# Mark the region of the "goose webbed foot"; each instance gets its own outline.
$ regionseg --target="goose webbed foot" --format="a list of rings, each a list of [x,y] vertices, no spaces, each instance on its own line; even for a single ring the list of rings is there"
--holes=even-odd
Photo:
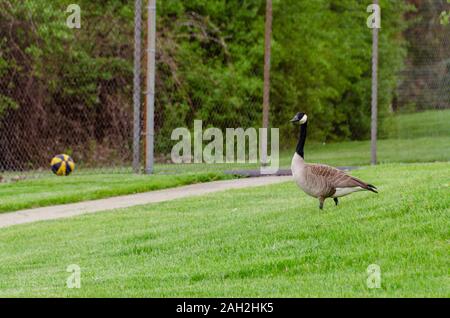
[[[338,204],[338,198],[334,198],[333,200],[334,200],[336,207]]]

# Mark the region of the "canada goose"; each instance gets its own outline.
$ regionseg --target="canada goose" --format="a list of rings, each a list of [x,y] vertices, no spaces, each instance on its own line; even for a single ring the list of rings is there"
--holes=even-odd
[[[336,205],[338,204],[338,198],[358,191],[366,190],[378,193],[375,186],[368,184],[337,169],[327,165],[317,164],[307,164],[304,160],[304,148],[307,132],[307,115],[299,111],[290,122],[297,123],[301,126],[299,138],[295,153],[292,159],[291,168],[293,177],[297,184],[306,194],[319,199],[319,208],[323,209],[324,200],[327,198],[333,198]]]

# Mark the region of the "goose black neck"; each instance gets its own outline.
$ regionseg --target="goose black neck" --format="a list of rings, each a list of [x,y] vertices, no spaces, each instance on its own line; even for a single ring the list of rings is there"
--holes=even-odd
[[[306,139],[307,131],[307,122],[306,122],[302,125],[301,126],[299,138],[296,149],[296,153],[304,159],[304,147]]]

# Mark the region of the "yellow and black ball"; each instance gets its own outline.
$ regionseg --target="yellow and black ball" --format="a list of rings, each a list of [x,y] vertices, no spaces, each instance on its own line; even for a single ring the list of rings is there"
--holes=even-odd
[[[69,156],[65,154],[61,154],[54,157],[51,162],[51,168],[53,172],[54,173],[59,176],[67,176],[71,174],[75,168],[75,164],[72,158]]]

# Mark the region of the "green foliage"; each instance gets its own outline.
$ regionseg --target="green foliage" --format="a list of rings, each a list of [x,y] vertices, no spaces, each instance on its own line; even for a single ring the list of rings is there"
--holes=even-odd
[[[248,127],[258,122],[262,92],[261,63],[263,56],[262,48],[264,20],[263,10],[264,6],[261,1],[255,0],[238,2],[234,1],[188,1],[175,0],[160,2],[158,26],[160,31],[159,42],[161,55],[158,65],[157,109],[161,111],[157,123],[157,129],[167,133],[160,134],[157,144],[162,152],[170,151],[170,144],[162,140],[170,138],[170,132],[174,127],[185,126],[192,127],[193,119],[202,119],[206,126],[212,125],[223,128],[237,126]],[[173,119],[171,113],[177,113],[179,120]]]
[[[429,109],[446,109],[450,108],[450,58],[450,47],[448,42],[450,38],[450,27],[444,25],[440,23],[440,13],[449,7],[447,0],[408,0],[412,9],[406,16],[408,27],[403,36],[408,43],[408,53],[405,62],[405,67],[402,71],[402,79],[399,84],[398,95],[393,101],[393,109],[404,112],[411,111],[421,111]]]
[[[313,127],[311,137],[320,140],[351,139],[362,139],[368,136],[370,123],[371,31],[366,25],[368,14],[365,9],[370,2],[364,3],[351,0],[341,1],[274,1],[274,22],[273,33],[271,126],[282,127],[282,137],[293,136],[287,120],[300,109],[309,113]],[[165,103],[176,104],[188,104],[185,117],[188,125],[195,118],[201,118],[209,124],[220,127],[241,126],[260,126],[261,119],[262,73],[265,7],[262,1],[227,2],[223,1],[191,1],[187,4],[177,1],[163,2],[160,12],[160,28],[164,34],[162,46],[173,36],[172,42],[176,43],[173,55],[179,88],[176,94],[162,97]],[[396,75],[402,65],[404,50],[400,35],[404,27],[402,16],[407,7],[400,1],[382,1],[382,29],[380,36],[380,115],[385,116],[396,86]],[[172,85],[173,68],[160,85]],[[164,95],[170,90],[160,87],[159,92]],[[162,70],[171,69],[163,65]],[[172,125],[165,121],[163,125]]]
[[[442,11],[440,17],[440,22],[441,24],[446,26],[449,25],[450,21],[450,11]],[[450,4],[450,0],[447,0],[447,3]]]
[[[52,1],[48,0],[34,1],[7,0],[0,3],[0,114],[3,124],[0,128],[0,143],[3,149],[8,149],[9,153],[0,153],[0,169],[7,169],[21,167],[24,154],[35,166],[46,165],[48,156],[53,153],[57,153],[66,148],[76,149],[78,159],[87,157],[90,143],[101,144],[112,152],[126,148],[132,123],[127,116],[118,115],[112,120],[112,116],[129,112],[131,105],[132,65],[133,11],[130,5],[118,0],[103,1],[102,6],[86,0],[80,0],[82,29],[69,29],[66,24],[67,15],[66,9],[73,1]],[[5,131],[9,132],[10,138],[2,139]],[[114,159],[121,160],[129,160],[123,156]],[[111,133],[110,140],[104,138]]]
[[[312,137],[319,140],[348,139],[362,139],[368,137],[370,124],[371,72],[371,53],[372,31],[366,25],[366,20],[369,15],[366,11],[366,7],[371,1],[359,2],[348,1],[285,1],[275,12],[274,36],[276,43],[274,50],[274,63],[273,112],[276,125],[286,125],[290,116],[298,110],[307,111],[313,127]],[[381,114],[386,112],[396,85],[396,74],[401,66],[403,54],[402,44],[398,39],[403,26],[401,22],[404,5],[400,2],[382,1],[382,27],[380,34],[379,108]]]
[[[18,104],[12,99],[6,96],[0,94],[0,116],[8,109],[16,109],[18,108]]]
[[[19,115],[8,118],[10,126],[32,129],[40,123],[47,128],[47,135],[55,135],[55,127],[77,131],[80,135],[77,146],[70,140],[60,140],[49,147],[82,147],[91,143],[104,144],[105,128],[99,121],[109,121],[110,131],[118,143],[125,144],[132,123],[126,116],[119,120],[111,120],[111,114],[130,112],[131,105],[133,42],[133,3],[116,0],[97,2],[81,0],[82,30],[71,30],[65,25],[69,1],[34,0],[30,1],[8,0],[0,3],[0,82],[1,110],[18,105],[24,114],[41,110],[42,120]],[[261,119],[263,75],[265,2],[260,0],[226,1],[222,0],[158,1],[158,22],[156,100],[156,151],[166,153],[170,151],[170,133],[174,127],[185,126],[192,127],[193,119],[202,119],[205,126],[228,127],[260,127]],[[272,58],[271,125],[282,128],[281,137],[295,137],[287,121],[298,109],[309,113],[312,124],[311,138],[318,140],[361,139],[368,137],[370,117],[371,31],[366,25],[368,1],[342,0],[324,0],[308,1],[286,0],[274,2],[273,51]],[[403,1],[382,0],[382,28],[380,34],[380,115],[385,116],[396,86],[396,75],[401,66],[404,53],[400,34],[404,27],[402,16],[406,8]],[[48,149],[50,140],[36,141],[36,148],[30,157],[35,160],[43,156],[42,149]],[[10,153],[23,153],[18,137],[7,147],[19,147]],[[86,117],[95,122],[89,127],[84,126]],[[60,122],[68,114],[74,114],[70,120]],[[117,147],[111,143],[106,143],[105,148]],[[20,136],[20,130],[12,135]]]

